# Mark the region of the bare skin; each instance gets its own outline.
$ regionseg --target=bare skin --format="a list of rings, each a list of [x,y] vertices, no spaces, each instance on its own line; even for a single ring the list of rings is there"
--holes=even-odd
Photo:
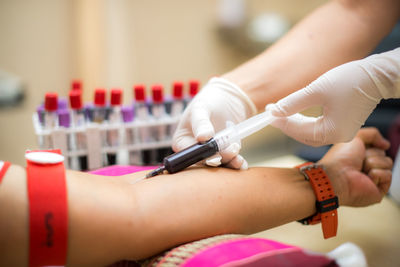
[[[221,168],[193,168],[171,175],[163,175],[147,180],[137,181],[144,177],[145,171],[118,177],[107,177],[78,172],[67,171],[69,229],[68,236],[68,255],[67,264],[73,266],[103,266],[124,259],[140,259],[145,258],[182,243],[220,234],[231,233],[250,234],[306,217],[315,213],[315,197],[310,185],[296,168],[251,168],[245,171],[240,171]],[[380,202],[390,185],[392,162],[384,152],[390,145],[375,129],[362,129],[352,142],[335,145],[321,160],[333,185],[341,206],[365,206]],[[28,257],[28,209],[25,172],[23,167],[12,165],[6,174],[0,187],[0,266],[26,266]]]

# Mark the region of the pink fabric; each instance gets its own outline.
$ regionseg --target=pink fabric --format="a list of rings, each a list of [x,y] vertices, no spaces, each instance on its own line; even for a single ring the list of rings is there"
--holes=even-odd
[[[220,266],[223,264],[242,259],[267,251],[287,249],[290,248],[297,248],[295,247],[270,240],[258,238],[247,238],[236,240],[228,241],[218,245],[211,247],[199,252],[189,259],[182,264],[182,266],[187,267],[210,266],[208,267]]]
[[[291,248],[263,252],[246,258],[234,261],[222,265],[219,267],[286,267],[290,266],[297,267],[336,267],[338,266],[335,261],[329,258],[322,254],[310,254],[305,251],[295,247]]]
[[[245,239],[232,240],[207,248],[199,252],[184,262],[181,266],[186,267],[236,267],[261,267],[272,266],[276,267],[281,266],[306,266],[310,267],[337,266],[335,262],[322,254],[313,253],[311,254],[298,247],[293,246],[266,239],[258,238],[243,238]]]
[[[116,165],[112,165],[114,166],[110,166],[102,168],[97,170],[91,171],[89,173],[98,175],[111,176],[119,176],[128,174],[141,171],[147,170],[151,170],[156,168],[156,166],[130,166]]]

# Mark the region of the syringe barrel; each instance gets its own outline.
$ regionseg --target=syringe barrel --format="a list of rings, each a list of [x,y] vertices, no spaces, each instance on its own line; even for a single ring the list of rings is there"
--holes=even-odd
[[[239,142],[244,138],[260,130],[268,125],[272,122],[274,118],[270,114],[269,112],[264,112],[259,114],[237,124],[229,127],[217,133],[214,138],[218,145],[219,151],[223,150],[233,143]]]
[[[266,112],[261,113],[250,118],[234,126],[236,128],[237,138],[241,140],[242,139],[260,130],[270,124],[273,120],[274,119],[270,112],[264,111]]]
[[[168,156],[164,159],[163,163],[166,170],[170,173],[174,173],[182,170],[196,163],[217,153],[218,151],[218,147],[216,142],[214,139],[210,139],[210,140],[204,143],[198,143],[191,146],[183,150]]]

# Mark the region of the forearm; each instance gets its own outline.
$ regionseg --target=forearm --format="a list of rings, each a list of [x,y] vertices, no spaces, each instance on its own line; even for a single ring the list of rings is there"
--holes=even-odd
[[[252,168],[246,171],[238,171],[220,168],[202,168],[188,170],[172,175],[166,175],[142,182],[133,188],[138,212],[133,215],[136,219],[138,229],[143,231],[137,231],[134,239],[137,247],[131,250],[134,257],[139,258],[149,256],[182,243],[224,233],[253,233],[280,225],[309,216],[315,212],[315,196],[309,184],[296,169]]]
[[[68,212],[68,243],[67,264],[72,266],[77,265],[106,265],[121,259],[138,259],[147,257],[182,243],[224,233],[252,233],[279,225],[311,215],[315,212],[315,198],[310,186],[296,169],[253,168],[247,171],[236,171],[220,168],[197,168],[171,175],[165,175],[135,183],[131,182],[140,177],[144,177],[144,172],[122,177],[105,177],[76,172],[67,172]],[[3,249],[1,263],[17,266],[27,265],[28,257],[28,204],[26,186],[25,170],[19,167],[18,179],[14,179],[15,173],[9,172],[1,187],[0,215],[3,219],[0,225],[1,236],[0,243]],[[6,246],[10,243],[15,245]]]
[[[223,76],[245,90],[260,110],[268,103],[275,102],[281,98],[305,86],[328,70],[336,66],[349,61],[362,58],[369,54],[384,36],[388,34],[400,16],[400,0],[390,0],[378,1],[371,0],[367,1],[333,1],[328,3],[316,10],[300,22],[286,35],[274,45],[257,57]]]

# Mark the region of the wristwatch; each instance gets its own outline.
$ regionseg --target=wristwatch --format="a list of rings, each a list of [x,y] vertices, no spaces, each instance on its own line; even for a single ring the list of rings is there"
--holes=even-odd
[[[338,224],[338,220],[337,209],[339,207],[338,198],[335,194],[333,187],[322,165],[316,164],[311,162],[307,162],[298,166],[297,167],[304,176],[310,183],[315,194],[317,199],[316,202],[316,208],[317,212],[313,215],[309,217],[303,219],[298,222],[308,225],[309,224],[315,224],[321,222],[323,233],[325,239],[336,236]]]

